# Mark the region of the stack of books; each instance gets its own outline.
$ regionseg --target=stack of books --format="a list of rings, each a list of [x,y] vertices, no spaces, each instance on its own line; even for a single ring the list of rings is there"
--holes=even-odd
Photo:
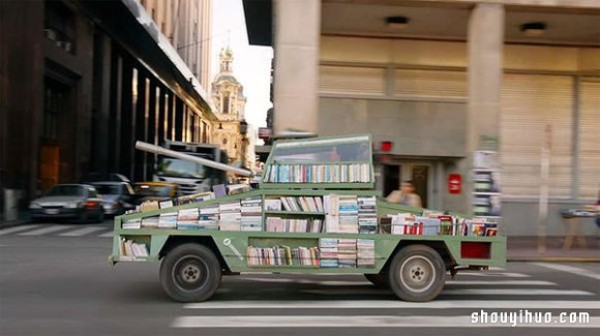
[[[141,226],[143,228],[158,228],[159,217],[157,216],[153,216],[151,217],[147,217],[142,219]]]
[[[146,245],[142,243],[135,243],[131,240],[127,240],[121,237],[120,250],[120,255],[123,257],[131,257],[132,259],[136,257],[148,257],[148,250]]]
[[[177,223],[178,213],[176,212],[170,212],[168,213],[164,213],[159,215],[159,218],[158,227],[162,229],[176,229],[177,227]]]
[[[266,198],[265,201],[265,211],[281,211],[282,209],[282,201],[278,198],[276,199],[272,198]]]
[[[266,222],[266,231],[271,232],[303,232],[320,233],[322,229],[322,220],[318,219],[311,218],[307,219],[293,219],[277,217],[267,217]]]
[[[122,229],[141,229],[141,222],[142,222],[141,218],[136,218],[138,219],[124,220],[122,224]]]
[[[319,252],[317,247],[313,247],[309,248],[300,246],[292,250],[292,254],[294,258],[294,264],[302,266],[320,266],[319,257]]]
[[[241,206],[239,200],[234,202],[224,203],[219,205],[219,210],[220,214],[219,219],[219,229],[222,231],[241,231]]]
[[[324,209],[326,214],[325,223],[325,232],[330,233],[335,233],[339,231],[339,226],[340,222],[339,215],[339,197],[336,195],[327,195],[323,197]]]
[[[268,167],[265,177],[265,182],[284,183],[334,183],[357,182],[370,182],[371,178],[370,173],[369,163],[341,163],[339,164],[326,164],[316,165],[294,164],[274,164]]]
[[[377,205],[375,196],[371,196],[369,197],[358,197],[358,215],[359,233],[365,233],[369,234],[377,232]]]
[[[200,228],[205,229],[211,229],[215,230],[218,229],[219,213],[219,206],[217,205],[204,208],[200,208],[199,213],[199,217],[198,224]]]
[[[338,239],[338,268],[351,268],[357,266],[357,239]]]
[[[287,266],[292,265],[292,255],[291,248],[288,246],[260,247],[248,246],[247,251],[247,262],[248,266]]]
[[[262,200],[259,196],[254,198],[246,198],[241,201],[241,231],[262,231]]]
[[[371,239],[357,239],[357,267],[361,268],[362,267],[373,267],[375,264],[375,240]]]
[[[320,267],[325,268],[338,268],[338,240],[335,238],[320,238],[319,241]]]
[[[177,228],[183,230],[196,230],[200,229],[199,220],[199,210],[196,208],[192,208],[190,209],[183,209],[179,210],[177,218]]]
[[[339,222],[338,233],[359,233],[358,218],[358,207],[357,196],[353,195],[344,195],[339,197]]]

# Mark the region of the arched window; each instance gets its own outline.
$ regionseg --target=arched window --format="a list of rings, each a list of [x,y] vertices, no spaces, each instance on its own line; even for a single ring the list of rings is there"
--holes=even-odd
[[[223,95],[223,99],[222,112],[224,114],[228,114],[230,111],[230,97],[229,92],[225,92]]]

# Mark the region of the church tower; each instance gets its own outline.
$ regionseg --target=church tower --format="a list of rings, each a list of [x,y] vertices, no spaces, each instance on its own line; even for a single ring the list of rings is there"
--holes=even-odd
[[[243,87],[235,77],[233,73],[233,62],[234,58],[231,48],[227,47],[220,50],[219,58],[219,72],[215,77],[212,83],[212,95],[213,104],[216,108],[215,113],[218,119],[213,128],[213,142],[226,151],[231,164],[243,166],[245,157],[246,145],[246,126],[244,113],[246,98],[243,93]]]

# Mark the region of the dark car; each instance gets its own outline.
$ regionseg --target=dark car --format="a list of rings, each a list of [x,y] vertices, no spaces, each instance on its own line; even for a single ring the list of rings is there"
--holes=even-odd
[[[102,199],[93,186],[85,184],[60,184],[54,186],[43,196],[32,201],[29,206],[32,219],[57,218],[74,219],[81,222],[86,222],[93,220],[101,223],[104,219],[104,212],[102,206]]]
[[[146,201],[164,201],[173,199],[180,196],[178,185],[170,183],[160,182],[141,182],[134,184],[135,200],[135,205],[139,205]]]
[[[132,187],[129,183],[125,182],[105,181],[107,182],[96,182],[90,183],[96,188],[97,192],[101,195],[103,200],[102,203],[105,215],[120,215],[136,207],[133,205],[134,199],[134,191]]]

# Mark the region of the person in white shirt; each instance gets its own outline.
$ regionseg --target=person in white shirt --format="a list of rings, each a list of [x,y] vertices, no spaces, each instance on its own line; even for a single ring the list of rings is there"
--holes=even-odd
[[[415,193],[415,189],[414,185],[412,181],[408,180],[409,181],[403,181],[400,186],[400,190],[396,190],[391,193],[387,196],[387,201],[391,203],[395,203],[409,206],[418,208],[422,207],[421,199],[419,195]]]

